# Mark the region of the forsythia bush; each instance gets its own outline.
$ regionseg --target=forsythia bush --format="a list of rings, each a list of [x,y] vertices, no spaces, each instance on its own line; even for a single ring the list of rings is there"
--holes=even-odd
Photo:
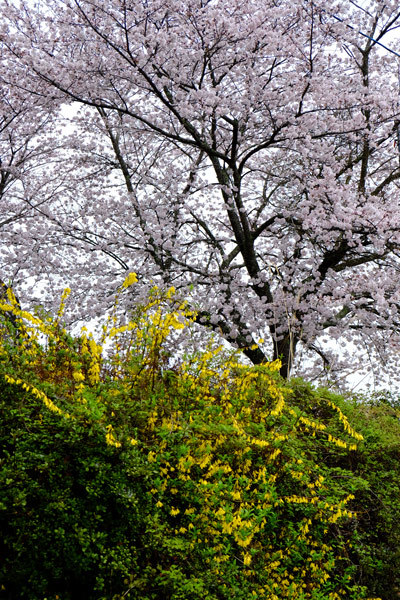
[[[353,429],[343,411],[328,397],[303,401],[278,377],[279,363],[256,367],[242,366],[237,355],[211,343],[206,349],[171,363],[166,344],[170,336],[192,326],[194,315],[176,299],[173,288],[165,294],[154,288],[147,305],[136,309],[128,323],[118,324],[115,314],[108,318],[98,342],[84,329],[79,337],[69,336],[61,322],[67,291],[55,319],[35,316],[18,310],[10,291],[8,301],[0,304],[4,316],[10,311],[20,319],[18,330],[3,316],[0,345],[1,483],[0,595],[8,600],[123,600],[250,600],[341,600],[367,598],[367,590],[355,584],[357,572],[351,544],[356,526],[355,494],[366,486],[360,478],[337,477],[340,466],[333,468],[333,457],[355,455],[363,437]],[[136,282],[132,273],[122,286],[121,293]]]
[[[315,390],[303,381],[291,381],[292,392],[291,401],[299,406],[312,407],[313,414],[338,433],[337,422],[332,411],[328,408],[330,402],[344,411],[353,425],[363,436],[364,440],[358,444],[357,451],[349,453],[339,448],[334,449],[322,446],[319,439],[314,440],[314,450],[319,457],[326,470],[331,486],[345,482],[346,487],[355,497],[349,504],[356,514],[356,520],[350,523],[353,531],[350,558],[357,567],[354,578],[368,589],[370,596],[380,597],[384,600],[394,600],[400,597],[400,409],[399,400],[386,393],[380,393],[357,397],[346,397],[335,395],[323,389]]]

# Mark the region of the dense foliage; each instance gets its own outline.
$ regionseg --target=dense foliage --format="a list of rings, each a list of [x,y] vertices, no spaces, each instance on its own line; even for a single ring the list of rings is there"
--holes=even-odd
[[[350,422],[363,436],[363,441],[358,446],[356,452],[348,453],[337,448],[332,452],[320,445],[317,439],[314,440],[314,451],[322,460],[329,473],[330,481],[335,485],[344,484],[351,488],[355,497],[350,506],[357,514],[357,519],[352,525],[354,533],[351,559],[357,566],[356,580],[366,586],[370,593],[388,600],[398,597],[400,586],[400,526],[398,518],[400,507],[400,413],[398,401],[389,395],[383,394],[372,396],[346,397],[335,395],[325,390],[315,390],[309,385],[300,380],[291,381],[293,392],[291,401],[306,408],[312,409],[314,415],[335,428],[331,417],[335,414],[327,409],[327,403],[332,402],[348,416]]]
[[[354,544],[355,559],[359,565],[358,576],[373,594],[388,599],[398,598],[400,591],[400,525],[399,521],[400,507],[400,479],[399,475],[400,455],[400,414],[398,402],[388,401],[384,395],[374,398],[360,398],[352,402],[337,398],[338,405],[342,405],[357,430],[362,432],[364,439],[357,452],[345,461],[339,463],[365,482],[359,489],[355,508],[358,514],[356,533]]]
[[[399,527],[395,521],[400,430],[392,408],[385,415],[379,406],[361,407],[312,389],[299,381],[288,385],[279,376],[277,363],[248,368],[212,341],[204,351],[172,360],[164,344],[170,335],[189,334],[196,316],[176,300],[173,288],[164,294],[155,288],[146,305],[137,308],[123,325],[110,316],[98,344],[83,328],[80,336],[71,337],[60,323],[67,292],[57,318],[33,316],[18,309],[10,292],[2,305],[0,357],[0,458],[1,594],[6,600],[123,600],[213,600],[261,598],[271,600],[353,600],[375,596],[391,600],[399,578],[397,570]],[[383,435],[379,423],[372,426],[369,412],[391,422],[391,429]],[[345,413],[350,412],[364,438],[354,430]],[[121,294],[135,282],[134,274],[126,279]],[[17,315],[17,328],[5,314]]]

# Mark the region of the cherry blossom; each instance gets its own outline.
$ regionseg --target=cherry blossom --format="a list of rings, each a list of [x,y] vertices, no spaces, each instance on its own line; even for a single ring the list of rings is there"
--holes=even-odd
[[[45,0],[38,2],[0,0],[4,20],[0,33],[3,62],[2,73],[14,102],[29,102],[26,116],[15,124],[18,140],[33,139],[32,175],[22,174],[20,192],[4,191],[4,202],[22,219],[6,225],[1,252],[2,278],[10,277],[22,288],[28,276],[53,283],[54,293],[65,283],[75,290],[76,313],[95,314],[105,308],[128,271],[138,272],[139,282],[130,300],[137,303],[154,283],[172,287],[198,311],[197,320],[240,348],[254,364],[280,356],[283,376],[288,376],[298,356],[314,354],[316,369],[329,368],[332,374],[339,363],[325,339],[350,343],[359,350],[340,360],[340,367],[354,368],[366,353],[391,367],[399,347],[400,162],[397,135],[400,120],[398,70],[400,44],[396,39],[400,16],[397,3],[287,0]],[[38,164],[37,149],[46,148],[46,165]],[[62,128],[68,105],[71,112],[69,129]]]

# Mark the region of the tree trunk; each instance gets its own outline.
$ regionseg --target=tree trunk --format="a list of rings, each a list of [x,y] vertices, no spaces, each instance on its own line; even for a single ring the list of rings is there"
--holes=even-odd
[[[282,364],[280,370],[280,375],[286,379],[289,377],[291,369],[293,365],[297,344],[299,340],[292,333],[287,332],[283,338],[274,343],[274,351],[273,360],[280,360]],[[251,349],[249,348],[244,348],[243,352],[251,361],[255,365],[259,365],[267,362],[268,360],[260,348]]]
[[[274,343],[274,354],[273,359],[275,360],[280,359],[282,364],[280,369],[280,373],[282,377],[286,379],[289,377],[291,369],[293,365],[296,349],[296,347],[299,339],[290,332],[288,332],[280,339]]]

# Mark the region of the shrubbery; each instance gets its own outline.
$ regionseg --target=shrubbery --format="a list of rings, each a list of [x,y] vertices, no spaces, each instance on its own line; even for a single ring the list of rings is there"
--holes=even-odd
[[[277,375],[278,364],[244,368],[236,355],[210,344],[204,351],[185,356],[172,367],[164,343],[174,332],[191,327],[192,315],[174,299],[173,289],[164,294],[155,289],[147,305],[137,309],[128,323],[120,326],[112,316],[104,327],[101,345],[83,330],[80,337],[71,337],[60,324],[62,309],[56,319],[44,319],[20,312],[11,299],[2,305],[3,312],[11,311],[21,319],[19,331],[4,318],[0,350],[1,526],[1,592],[6,600],[92,600],[223,600],[228,599],[309,600],[359,599],[374,595],[391,600],[398,581],[397,566],[399,530],[395,514],[399,506],[398,489],[400,427],[389,410],[392,428],[389,438],[382,435],[383,415],[381,407],[352,404],[298,382],[286,383]],[[369,411],[374,411],[380,424],[372,425]],[[136,279],[131,275],[122,287],[129,287]]]
[[[350,559],[356,566],[353,580],[366,587],[370,595],[387,600],[393,600],[400,596],[400,412],[395,399],[383,394],[370,397],[342,397],[322,389],[316,390],[302,381],[295,380],[290,383],[294,393],[291,400],[299,406],[311,409],[316,417],[335,430],[337,426],[336,418],[328,406],[331,401],[345,413],[355,429],[363,435],[363,441],[357,445],[357,450],[353,452],[323,449],[316,439],[314,450],[322,459],[332,485],[339,485],[351,490],[355,497],[349,505],[358,517],[350,524],[353,532]]]

